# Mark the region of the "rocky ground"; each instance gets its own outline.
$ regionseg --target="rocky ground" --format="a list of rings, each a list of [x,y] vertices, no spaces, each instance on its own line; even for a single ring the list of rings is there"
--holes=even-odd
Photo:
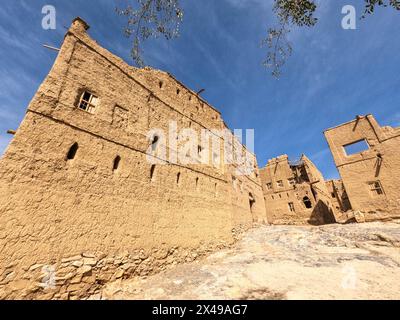
[[[148,277],[120,281],[108,284],[102,292],[102,299],[400,299],[400,221],[342,225],[329,225],[320,227],[274,226],[267,226],[255,228],[246,233],[241,241],[237,242],[232,248],[220,251],[200,261],[174,267],[160,274]]]

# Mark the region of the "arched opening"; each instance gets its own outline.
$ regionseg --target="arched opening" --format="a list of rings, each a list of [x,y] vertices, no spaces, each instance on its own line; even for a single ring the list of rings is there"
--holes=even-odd
[[[180,180],[181,172],[180,174],[180,171],[177,175],[177,179],[176,182],[178,186],[180,182]]]
[[[67,160],[73,160],[75,157],[77,153],[78,149],[79,148],[78,143],[75,142],[70,148],[67,154]]]
[[[198,189],[199,180],[198,176],[195,181],[196,189]]]
[[[159,81],[159,88],[161,89],[163,86],[163,82],[161,81]]]
[[[154,180],[154,176],[156,167],[156,165],[152,165],[150,171],[150,180],[152,181]]]
[[[121,159],[121,157],[120,156],[116,156],[115,160],[114,158],[113,167],[113,171],[117,171],[119,167]]]
[[[151,142],[152,151],[154,151],[158,148],[157,147],[159,140],[159,136],[155,135],[154,135]]]
[[[253,212],[255,203],[256,203],[255,199],[252,193],[249,193],[249,200],[250,212]]]
[[[312,203],[310,199],[309,199],[307,196],[303,198],[303,202],[305,206],[307,209],[311,209],[312,207]]]

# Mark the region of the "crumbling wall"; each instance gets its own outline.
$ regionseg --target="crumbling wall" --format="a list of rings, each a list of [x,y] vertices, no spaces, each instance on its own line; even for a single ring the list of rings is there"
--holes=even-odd
[[[182,141],[178,141],[176,147],[161,140],[158,147],[166,146],[168,158],[151,151],[148,131],[154,127],[168,132],[170,121],[175,121],[179,128],[191,128],[195,130],[224,128],[220,114],[196,95],[166,73],[132,68],[100,46],[88,36],[86,22],[76,18],[67,34],[55,64],[28,107],[27,113],[14,138],[0,162],[0,298],[38,297],[53,298],[79,298],[96,291],[105,282],[118,278],[157,272],[175,263],[193,260],[215,249],[229,245],[234,239],[233,231],[241,225],[249,226],[256,218],[248,214],[251,208],[232,203],[232,192],[229,167],[223,165],[181,164],[170,160],[168,155],[176,153]],[[99,97],[100,102],[93,114],[77,108],[81,95],[85,90]],[[255,177],[247,179],[248,186],[261,193],[260,183]],[[75,143],[78,147],[74,159],[68,159],[67,155]],[[255,212],[261,217],[265,211],[262,201]],[[155,166],[147,161],[149,157],[160,161]],[[242,218],[234,222],[233,217],[241,214]],[[120,159],[115,169],[116,157]]]
[[[352,209],[343,183],[342,180],[328,180],[330,181],[326,181],[326,187],[328,191],[331,195],[332,202],[336,210],[337,211],[346,212]]]
[[[400,217],[400,181],[397,176],[400,166],[400,128],[381,127],[372,115],[359,116],[354,120],[325,131],[325,136],[327,140],[345,187],[352,209],[363,214],[366,221],[396,217]],[[357,146],[358,142],[365,147],[352,153],[351,147]]]

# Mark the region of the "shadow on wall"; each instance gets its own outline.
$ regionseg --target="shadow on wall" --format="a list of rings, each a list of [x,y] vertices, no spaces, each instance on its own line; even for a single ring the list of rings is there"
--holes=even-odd
[[[309,220],[308,219],[308,223],[315,226],[328,224],[332,224],[336,223],[336,220],[332,211],[323,201],[319,200],[318,201],[316,205],[313,210]]]

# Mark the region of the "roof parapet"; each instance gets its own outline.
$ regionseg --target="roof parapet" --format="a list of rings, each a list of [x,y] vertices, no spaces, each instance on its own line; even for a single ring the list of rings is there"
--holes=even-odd
[[[71,28],[76,28],[83,29],[83,31],[87,31],[90,27],[88,23],[80,17],[79,16],[74,19],[73,19]]]

